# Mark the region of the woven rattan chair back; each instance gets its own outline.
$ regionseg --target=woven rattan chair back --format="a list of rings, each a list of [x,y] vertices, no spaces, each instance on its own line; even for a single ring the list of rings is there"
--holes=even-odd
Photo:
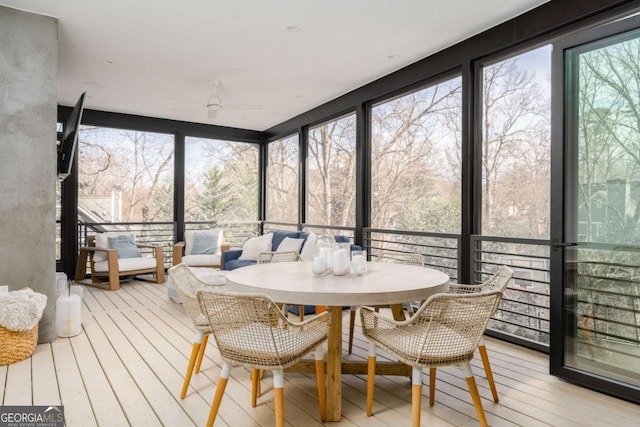
[[[445,366],[471,360],[474,352],[490,318],[501,298],[500,290],[480,293],[460,295],[448,294],[437,294],[429,298],[402,327],[382,322],[369,312],[361,311],[363,334],[391,353],[397,356],[401,362],[414,366],[427,367]]]
[[[197,290],[203,287],[208,287],[216,289],[225,289],[225,285],[212,285],[201,280],[194,274],[190,267],[185,264],[181,263],[168,270],[170,279],[180,298],[185,311],[192,321],[196,332],[180,396],[183,400],[185,398],[193,372],[199,373],[210,331],[210,326],[206,315],[201,312],[200,307],[196,297]]]
[[[377,262],[398,263],[403,264],[407,264],[420,266],[424,266],[424,260],[422,254],[416,253],[410,253],[387,251],[382,251],[375,260]]]
[[[248,367],[268,370],[277,367],[286,367],[292,365],[303,356],[312,351],[328,336],[328,311],[303,323],[295,323],[288,320],[279,309],[274,301],[266,295],[224,292],[203,288],[198,291],[198,300],[202,311],[207,315],[220,353],[224,360]]]
[[[207,325],[206,316],[201,312],[199,304],[196,297],[197,290],[205,286],[211,287],[216,289],[223,290],[227,289],[225,285],[211,285],[199,279],[193,272],[190,267],[185,264],[181,263],[169,269],[169,275],[174,286],[179,296],[186,313],[194,323],[197,328]]]
[[[490,278],[478,285],[473,285],[451,284],[449,289],[449,293],[462,294],[485,292],[493,290],[498,290],[503,292],[511,280],[514,273],[510,267],[506,266],[501,266]]]
[[[257,257],[257,264],[280,262],[293,262],[301,260],[298,252],[294,251],[288,251],[286,252],[267,252],[259,253]]]

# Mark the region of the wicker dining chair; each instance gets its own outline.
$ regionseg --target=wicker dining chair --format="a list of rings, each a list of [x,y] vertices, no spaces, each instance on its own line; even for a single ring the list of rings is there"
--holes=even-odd
[[[491,277],[484,282],[478,285],[472,285],[450,284],[448,292],[452,294],[472,294],[497,290],[503,293],[505,288],[511,280],[513,275],[513,270],[509,267],[505,266],[501,266]],[[499,400],[486,347],[483,336],[481,336],[478,347],[485,372],[492,394],[493,399],[496,404]],[[436,367],[430,368],[430,377],[429,398],[430,406],[434,406],[435,398]]]
[[[375,259],[376,262],[386,262],[424,266],[424,262],[422,254],[416,253],[406,253],[387,251],[381,251]],[[350,319],[348,345],[348,353],[352,354],[353,341],[357,306],[350,306]],[[409,312],[413,314],[413,309],[410,303],[409,306]],[[377,306],[378,309],[384,306]]]
[[[258,385],[258,377],[255,370],[272,370],[274,384],[276,427],[284,426],[284,410],[283,369],[294,364],[307,354],[315,350],[315,362],[321,421],[326,422],[326,401],[324,381],[324,368],[322,344],[328,339],[330,312],[325,312],[303,322],[292,322],[279,310],[275,302],[268,295],[226,292],[202,287],[196,294],[202,311],[208,318],[214,338],[224,363],[220,375],[206,426],[213,426],[233,364],[252,368],[252,396]]]
[[[257,255],[257,264],[271,263],[280,262],[294,262],[302,260],[299,253],[295,251],[286,251],[280,252],[275,251],[271,252],[262,252]],[[304,305],[299,305],[298,308],[299,317],[300,321],[304,321]],[[285,304],[281,304],[281,309],[286,315],[288,312],[288,306]]]
[[[199,373],[209,335],[211,331],[207,317],[201,312],[199,304],[196,297],[197,290],[205,286],[221,290],[227,289],[225,285],[212,285],[201,280],[195,275],[188,265],[181,263],[168,270],[169,276],[180,298],[183,307],[186,313],[192,321],[196,332],[180,396],[181,400],[185,398],[193,372]]]
[[[457,294],[441,293],[433,295],[406,321],[397,321],[369,307],[361,307],[360,312],[363,333],[370,343],[368,363],[367,402],[367,415],[372,416],[373,396],[375,380],[376,348],[381,347],[400,361],[412,367],[412,427],[420,427],[422,376],[422,369],[454,365],[462,365],[466,380],[479,421],[482,426],[487,426],[487,423],[470,362],[490,318],[496,309],[501,297],[501,291],[493,290],[472,294]]]

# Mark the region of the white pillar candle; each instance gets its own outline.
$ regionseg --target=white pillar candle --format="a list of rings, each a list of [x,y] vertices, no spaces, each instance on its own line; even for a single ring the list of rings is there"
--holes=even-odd
[[[331,268],[331,254],[330,256],[331,251],[330,248],[326,247],[323,247],[319,248],[319,256],[323,257],[325,261],[325,271]]]
[[[9,292],[9,288],[8,285],[2,285],[4,286],[0,286],[0,293],[7,293]]]
[[[336,275],[342,275],[346,274],[347,270],[348,264],[346,257],[347,252],[343,249],[338,249],[333,252],[333,273]]]
[[[359,254],[353,256],[352,261],[353,267],[354,265],[355,274],[359,275],[363,275],[365,272],[365,259],[363,255]]]
[[[313,273],[316,274],[323,274],[325,273],[327,269],[326,262],[326,258],[321,255],[317,255],[319,256],[314,256],[313,261]]]
[[[58,297],[56,301],[56,327],[57,335],[61,337],[69,337],[77,335],[81,332],[81,320],[82,298],[79,294],[72,294],[71,295]]]

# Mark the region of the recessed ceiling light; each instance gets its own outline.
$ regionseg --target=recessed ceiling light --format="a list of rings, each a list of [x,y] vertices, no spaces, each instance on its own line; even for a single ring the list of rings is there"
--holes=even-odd
[[[389,56],[388,54],[388,59],[391,60],[395,60],[399,58],[399,55],[394,54],[390,54]]]
[[[289,32],[298,32],[300,31],[300,27],[298,25],[292,24],[287,26],[286,29]]]

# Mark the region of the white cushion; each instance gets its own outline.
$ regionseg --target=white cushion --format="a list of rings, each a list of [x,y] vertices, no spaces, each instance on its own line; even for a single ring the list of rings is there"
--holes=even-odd
[[[220,254],[211,255],[207,254],[197,254],[195,255],[186,255],[182,257],[182,263],[183,263],[189,266],[220,266],[221,256]]]
[[[112,238],[124,235],[125,236],[130,236],[135,243],[135,234],[127,232],[105,232],[103,233],[97,233],[95,236],[95,247],[100,248],[106,249],[110,249],[108,239],[110,237]],[[108,257],[106,252],[96,251],[93,257],[94,262],[106,261]]]
[[[304,244],[300,253],[300,256],[303,261],[312,261],[316,250],[317,236],[314,232],[310,232]]]
[[[191,270],[197,278],[205,282],[209,285],[217,286],[226,284],[226,275],[227,271],[216,270],[209,268],[192,268]]]
[[[185,255],[191,255],[191,251],[192,251],[195,233],[200,233],[211,234],[213,238],[217,237],[217,243],[218,249],[216,253],[220,253],[220,247],[223,241],[223,233],[222,229],[215,229],[211,230],[189,230],[185,231]]]
[[[251,239],[250,239],[245,242],[243,246],[242,253],[239,258],[239,260],[257,260],[258,254],[265,252],[270,252],[272,243],[273,233],[268,233]]]
[[[118,259],[118,271],[121,272],[131,271],[145,269],[152,269],[156,267],[156,258],[146,257],[142,257]],[[108,272],[108,262],[106,259],[105,261],[95,262],[94,268],[96,272]]]
[[[300,239],[285,237],[279,245],[275,252],[289,252],[294,251],[300,254],[300,250],[305,239]]]

